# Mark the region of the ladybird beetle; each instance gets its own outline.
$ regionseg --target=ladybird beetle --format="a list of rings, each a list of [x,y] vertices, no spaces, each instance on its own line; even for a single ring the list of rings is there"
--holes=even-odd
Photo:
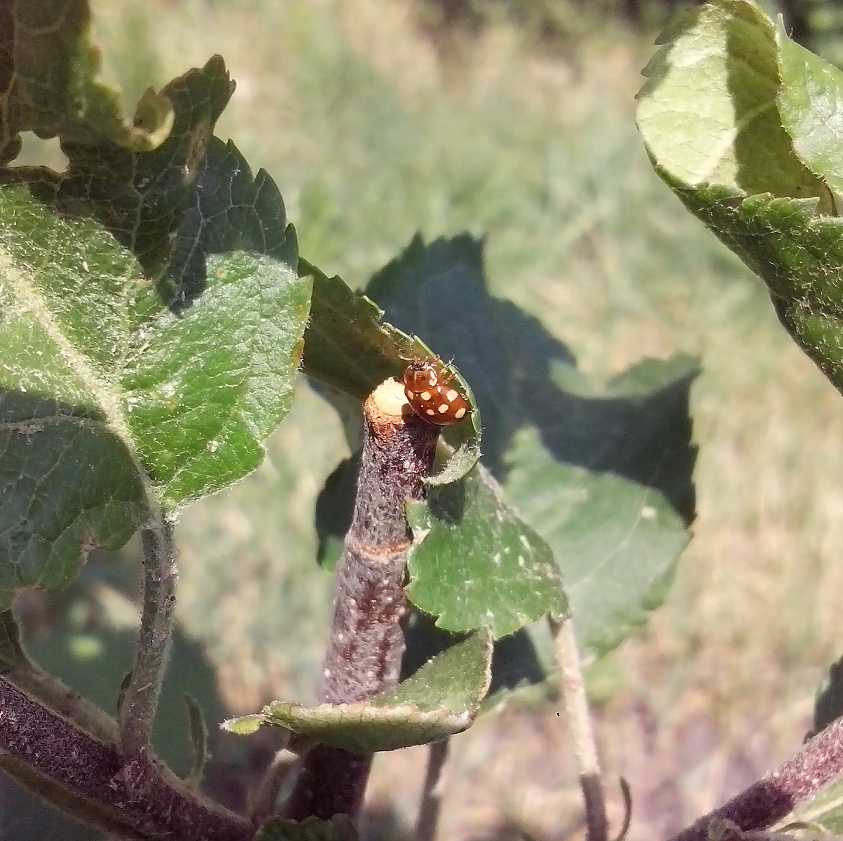
[[[441,426],[453,424],[463,419],[469,413],[470,408],[466,399],[460,392],[448,385],[451,377],[447,372],[443,373],[438,360],[417,360],[410,363],[405,370],[403,376],[405,397],[415,413],[428,422]]]

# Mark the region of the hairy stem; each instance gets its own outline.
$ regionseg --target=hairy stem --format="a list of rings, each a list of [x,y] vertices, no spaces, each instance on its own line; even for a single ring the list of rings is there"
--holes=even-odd
[[[172,524],[161,522],[142,531],[144,577],[142,613],[134,664],[119,710],[119,726],[122,751],[128,763],[146,761],[153,725],[171,641],[177,575],[176,556]]]
[[[838,719],[803,746],[797,754],[721,807],[703,817],[677,835],[672,841],[708,841],[710,827],[713,822],[728,821],[745,831],[766,828],[788,815],[797,806],[808,800],[843,772],[843,719]]]
[[[115,721],[97,706],[81,696],[57,678],[43,671],[28,658],[21,644],[18,626],[11,611],[4,611],[0,616],[0,672],[4,679],[38,702],[62,715],[101,741],[117,743],[119,737]]]
[[[407,555],[413,539],[405,517],[405,502],[424,498],[423,480],[430,475],[439,429],[414,415],[409,415],[401,385],[391,379],[377,388],[364,403],[364,439],[354,512],[337,572],[333,617],[318,699],[322,703],[338,704],[362,701],[397,685],[404,648],[402,623],[407,609],[404,591]],[[306,754],[296,785],[284,811],[286,816],[298,820],[310,815],[328,819],[335,814],[356,815],[360,809],[372,759],[319,744]]]
[[[32,790],[95,825],[125,838],[157,841],[162,838],[176,838],[180,841],[250,841],[256,828],[247,821],[189,790],[176,778],[162,771],[152,762],[144,766],[142,779],[125,781],[123,757],[114,745],[100,741],[0,677],[0,765]],[[142,801],[136,795],[139,785],[146,794]]]
[[[556,658],[560,673],[560,682],[570,734],[573,741],[581,788],[584,797],[588,841],[608,841],[608,822],[603,785],[588,705],[582,669],[572,619],[567,617],[560,621],[550,620],[551,631],[553,635]]]

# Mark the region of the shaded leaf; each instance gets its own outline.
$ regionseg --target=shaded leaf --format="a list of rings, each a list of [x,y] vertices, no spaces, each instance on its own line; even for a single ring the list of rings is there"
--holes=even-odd
[[[495,638],[503,637],[546,614],[563,615],[567,607],[562,581],[547,543],[518,517],[503,497],[497,482],[479,467],[461,483],[430,491],[427,502],[411,502],[407,507],[408,521],[418,541],[411,550],[408,565],[411,580],[407,590],[408,598],[420,609],[438,617],[437,626],[449,631],[465,631],[488,627]]]
[[[690,416],[690,388],[700,371],[698,360],[682,353],[666,360],[644,359],[614,378],[602,389],[580,384],[575,395],[557,389],[556,394],[547,393],[542,385],[534,391],[525,385],[525,396],[534,406],[530,417],[541,436],[542,444],[556,461],[582,467],[593,472],[614,474],[663,494],[687,526],[695,518],[695,492],[692,480],[697,448],[692,442],[692,424]],[[557,381],[568,366],[556,365],[550,371],[551,381]]]
[[[187,208],[181,217],[174,238],[175,243],[166,275],[166,281],[171,285],[164,297],[178,310],[190,305],[207,287],[209,275],[207,261],[209,255],[246,251],[267,255],[290,267],[298,266],[298,246],[294,228],[287,221],[283,198],[271,177],[262,168],[254,177],[248,163],[232,141],[225,143],[218,138],[210,137],[196,178],[195,189],[191,191]]]
[[[49,415],[31,401],[10,400],[0,391],[0,499],[0,607],[9,608],[19,590],[29,587],[60,588],[75,576],[92,547],[120,548],[149,517],[147,494],[133,458],[126,445],[101,422],[71,415],[72,409],[57,403]],[[28,406],[33,414],[21,421],[2,415],[10,402],[13,415],[26,414]]]
[[[483,420],[483,462],[500,482],[506,480],[506,453],[513,435],[522,425],[539,428],[545,445],[557,459],[599,471],[611,471],[663,491],[689,524],[694,517],[694,494],[691,478],[696,450],[690,444],[690,421],[688,415],[688,367],[671,379],[662,367],[649,395],[641,393],[647,382],[636,372],[637,392],[617,391],[617,400],[607,400],[576,371],[573,354],[535,319],[511,303],[488,294],[483,262],[482,243],[465,233],[451,239],[439,239],[427,245],[417,236],[402,254],[373,277],[366,291],[386,308],[387,316],[401,329],[414,330],[446,359],[453,357],[471,387]]]
[[[189,722],[190,743],[192,748],[192,760],[191,767],[185,778],[189,786],[198,788],[201,783],[208,754],[207,742],[208,738],[208,731],[204,716],[201,708],[191,694],[185,694],[184,699],[188,714]]]
[[[635,627],[645,623],[648,612],[660,606],[673,579],[678,559],[690,538],[681,519],[659,492],[611,474],[597,474],[583,468],[556,462],[541,444],[536,431],[522,430],[516,437],[510,456],[511,469],[505,486],[508,494],[526,521],[547,539],[560,567],[576,624],[578,642],[582,650],[601,656],[622,642]]]
[[[21,669],[25,670],[30,669],[31,665],[21,645],[20,630],[15,617],[11,610],[4,610],[0,616],[0,669],[7,673],[14,672]]]
[[[48,638],[32,642],[28,648],[34,660],[43,668],[107,712],[115,713],[115,702],[121,682],[131,667],[136,640],[135,630],[118,630],[91,626],[83,629],[54,634]],[[215,672],[199,645],[176,631],[173,641],[169,667],[165,679],[153,733],[153,746],[163,760],[178,774],[187,775],[193,763],[193,749],[189,728],[190,718],[184,703],[184,696],[188,691],[201,708],[206,719],[215,723],[222,719],[223,708],[217,689]]]
[[[315,522],[318,540],[317,557],[319,564],[329,569],[335,568],[341,555],[345,536],[351,524],[356,488],[357,477],[359,473],[361,449],[348,458],[343,460],[326,480],[318,496],[315,509]]]
[[[493,312],[495,301],[488,296],[483,275],[482,244],[468,235],[460,235],[451,240],[439,239],[427,246],[418,234],[402,253],[373,276],[366,288],[367,294],[384,307],[390,320],[404,330],[414,330],[445,362],[453,360],[472,389],[473,402],[478,405],[483,419],[485,440],[483,444],[484,460],[493,465],[499,453],[503,405],[511,395],[506,356],[509,338],[496,322]],[[446,428],[445,439],[457,444],[450,436],[466,425]],[[500,389],[496,392],[489,381],[494,374],[499,376]]]
[[[491,680],[484,709],[488,706],[488,698],[532,684],[540,683],[546,679],[544,660],[540,658],[532,636],[538,628],[547,627],[545,622],[539,622],[528,631],[524,628],[494,642]],[[430,659],[466,637],[465,635],[448,632],[436,626],[434,618],[418,611],[412,611],[405,630],[406,649],[402,662],[401,674],[402,680],[414,672]],[[552,648],[548,659],[552,661]],[[548,632],[548,647],[550,643]]]
[[[408,358],[417,352],[411,338],[383,321],[383,311],[369,298],[353,290],[338,276],[329,278],[315,266],[302,259],[299,263],[299,274],[313,278],[313,297],[310,320],[305,335],[304,372],[312,377],[362,400],[383,380],[401,374]]]
[[[4,104],[0,118],[0,161],[6,163],[15,157],[20,146],[19,133],[30,130],[42,138],[61,136],[79,141],[101,135],[116,144],[139,151],[154,149],[165,139],[173,123],[173,109],[166,96],[149,91],[143,96],[132,120],[126,120],[121,113],[118,90],[97,79],[102,64],[100,52],[90,40],[91,19],[88,0],[40,0],[27,3],[4,3],[0,9],[0,79],[5,80],[1,92]]]
[[[833,722],[843,714],[843,657],[830,667],[827,677],[819,688],[815,699],[814,708],[813,726],[812,731],[807,734],[806,738],[811,738]]]
[[[162,92],[175,109],[174,124],[165,142],[152,151],[138,152],[123,147],[102,136],[80,139],[61,135],[62,149],[68,159],[68,168],[58,176],[40,168],[11,170],[6,177],[25,181],[42,201],[65,213],[95,218],[138,258],[147,277],[161,283],[159,293],[168,302],[175,296],[172,284],[161,277],[170,261],[186,211],[194,199],[198,176],[208,168],[205,156],[217,120],[231,97],[234,85],[221,58],[215,55],[203,68],[190,70],[167,85]],[[247,170],[244,177],[251,182],[251,173]]]

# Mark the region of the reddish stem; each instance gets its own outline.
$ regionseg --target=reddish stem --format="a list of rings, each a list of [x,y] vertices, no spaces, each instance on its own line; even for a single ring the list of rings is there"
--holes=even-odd
[[[802,749],[786,762],[725,804],[697,821],[674,837],[673,841],[708,841],[711,821],[722,820],[730,821],[743,831],[767,828],[786,816],[799,805],[810,799],[843,772],[843,720],[838,719],[804,745]]]
[[[404,647],[402,623],[407,611],[405,592],[407,554],[413,539],[404,514],[406,501],[424,499],[424,479],[430,475],[439,429],[411,413],[399,383],[387,380],[364,403],[365,432],[354,512],[338,568],[333,619],[318,699],[320,703],[342,704],[367,699],[397,685]],[[307,753],[294,790],[284,810],[284,816],[299,820],[311,815],[327,819],[336,814],[356,815],[361,807],[372,758],[319,744]]]

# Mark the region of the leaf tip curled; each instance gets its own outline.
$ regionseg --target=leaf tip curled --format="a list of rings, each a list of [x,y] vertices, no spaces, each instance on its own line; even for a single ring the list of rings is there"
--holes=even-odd
[[[169,137],[175,122],[175,111],[170,101],[165,95],[158,93],[150,86],[142,95],[137,103],[130,133],[133,148],[137,151],[151,151],[158,148]]]
[[[223,721],[220,726],[224,730],[239,735],[250,735],[255,733],[265,722],[265,718],[263,714],[251,714],[249,715],[234,718]]]

